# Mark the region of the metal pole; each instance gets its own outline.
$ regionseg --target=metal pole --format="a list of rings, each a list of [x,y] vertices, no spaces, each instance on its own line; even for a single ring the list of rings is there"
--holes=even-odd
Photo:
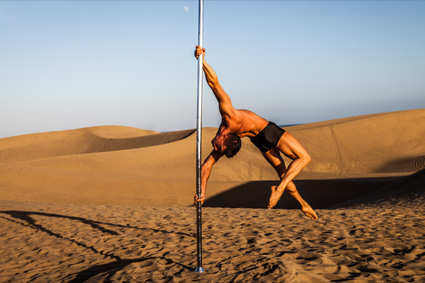
[[[198,77],[197,100],[197,136],[196,140],[197,144],[196,157],[196,177],[197,179],[196,186],[198,198],[201,194],[201,160],[202,156],[201,152],[202,132],[202,98],[203,76],[203,55],[201,54],[198,58]],[[197,266],[194,272],[204,272],[202,265],[202,213],[201,204],[199,201],[196,206],[197,213]],[[203,0],[199,0],[199,11],[198,34],[198,44],[202,49],[203,41]]]

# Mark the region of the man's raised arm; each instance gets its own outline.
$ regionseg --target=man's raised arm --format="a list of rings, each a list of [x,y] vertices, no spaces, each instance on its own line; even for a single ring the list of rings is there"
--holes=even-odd
[[[199,55],[203,54],[203,68],[206,78],[208,84],[212,90],[219,104],[219,109],[222,116],[225,115],[229,116],[229,117],[234,115],[234,109],[232,105],[231,100],[227,93],[223,89],[221,85],[219,84],[217,75],[210,65],[205,61],[205,49],[200,49],[202,48],[196,45],[195,56],[197,59]]]

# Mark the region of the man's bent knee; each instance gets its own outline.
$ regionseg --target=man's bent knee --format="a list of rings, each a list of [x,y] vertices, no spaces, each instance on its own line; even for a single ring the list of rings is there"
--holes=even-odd
[[[303,156],[296,159],[296,160],[298,164],[299,167],[300,165],[300,170],[304,169],[311,161],[311,158],[308,154],[307,156]]]
[[[307,154],[301,158],[303,162],[305,168],[311,161],[311,156],[308,154]]]

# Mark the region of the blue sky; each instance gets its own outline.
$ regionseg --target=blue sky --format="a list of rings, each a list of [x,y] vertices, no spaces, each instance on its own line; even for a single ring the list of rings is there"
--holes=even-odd
[[[101,125],[121,125],[161,131],[183,130],[196,127],[196,85],[197,63],[193,56],[198,34],[198,1],[0,1],[0,117],[1,121],[0,138],[36,132],[53,131]],[[204,46],[207,50],[206,59],[217,72],[220,82],[231,97],[235,108],[249,109],[279,124],[305,123],[371,113],[425,108],[425,1],[205,1]],[[216,101],[205,83],[203,126],[218,126],[220,120]]]

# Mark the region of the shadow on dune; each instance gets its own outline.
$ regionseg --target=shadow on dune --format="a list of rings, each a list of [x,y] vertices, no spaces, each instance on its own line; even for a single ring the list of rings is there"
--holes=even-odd
[[[425,168],[425,156],[413,156],[411,157],[399,158],[383,164],[378,168],[374,171],[377,173],[390,172],[411,172],[418,171],[424,168]]]
[[[408,205],[409,207],[413,207],[417,204],[422,206],[425,200],[425,168],[411,175],[400,178],[388,185],[374,190],[367,194],[354,199],[348,200],[346,202],[337,204],[330,208],[340,208],[355,207],[363,204],[368,205],[383,204],[392,206],[399,205]]]
[[[120,139],[108,139],[103,142],[101,148],[94,149],[94,151],[101,152],[113,151],[131,149],[147,147],[160,145],[169,143],[181,140],[186,138],[192,135],[196,130],[192,129],[191,130],[187,130],[172,132],[162,133],[139,137]]]
[[[400,179],[402,177],[384,177],[380,178],[369,178],[318,180],[298,180],[294,181],[298,190],[302,196],[313,208],[320,209],[332,207],[339,204],[344,203],[352,199],[356,199],[369,193],[392,183]],[[207,199],[204,204],[205,207],[220,207],[243,208],[266,208],[270,194],[270,187],[279,183],[278,181],[252,181]],[[285,192],[275,208],[280,209],[298,209],[299,205],[290,195]]]

